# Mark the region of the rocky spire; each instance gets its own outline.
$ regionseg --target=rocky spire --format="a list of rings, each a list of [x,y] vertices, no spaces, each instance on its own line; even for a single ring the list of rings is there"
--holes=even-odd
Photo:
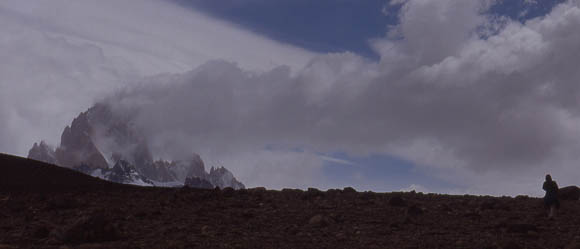
[[[53,164],[57,164],[57,162],[54,149],[50,148],[44,141],[39,142],[41,143],[34,143],[33,147],[29,150],[28,157],[28,158],[48,163]]]
[[[59,148],[57,148],[56,153],[57,162],[62,166],[66,167],[73,168],[82,164],[92,169],[102,168],[103,169],[108,168],[107,162],[99,150],[95,145],[91,136],[94,134],[94,130],[87,118],[87,112],[83,112],[78,117],[74,119],[71,125],[65,128],[61,136],[61,143]]]
[[[29,158],[75,169],[79,171],[113,181],[142,185],[147,184],[184,182],[188,177],[190,184],[208,187],[208,183],[215,187],[232,187],[236,189],[244,188],[244,185],[237,181],[231,172],[222,167],[216,169],[212,168],[210,173],[206,172],[204,163],[199,154],[193,153],[191,157],[183,161],[176,161],[154,160],[145,136],[133,122],[134,114],[115,114],[107,104],[97,104],[75,118],[71,124],[65,128],[61,136],[61,144],[55,151],[43,142],[39,144],[35,143],[29,153]]]

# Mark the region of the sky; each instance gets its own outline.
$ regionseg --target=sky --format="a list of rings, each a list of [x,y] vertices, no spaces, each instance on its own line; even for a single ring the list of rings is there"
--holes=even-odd
[[[33,143],[42,140],[57,146],[63,128],[77,115],[98,101],[110,103],[119,113],[132,112],[157,157],[179,159],[192,152],[199,153],[208,165],[225,166],[249,187],[262,186],[275,189],[316,187],[323,189],[352,186],[359,190],[386,191],[412,190],[452,194],[527,195],[540,196],[543,177],[549,172],[561,186],[577,184],[580,142],[580,73],[577,69],[580,51],[580,1],[488,0],[396,0],[386,1],[323,0],[314,2],[305,0],[235,0],[213,1],[189,0],[79,0],[29,1],[5,0],[0,3],[0,59],[0,152],[25,156]]]

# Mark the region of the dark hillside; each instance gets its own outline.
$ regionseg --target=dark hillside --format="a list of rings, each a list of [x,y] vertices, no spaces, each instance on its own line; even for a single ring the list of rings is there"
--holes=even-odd
[[[243,190],[223,189],[207,190],[184,188],[133,187],[109,183],[65,169],[33,161],[5,155],[0,155],[0,248],[266,248],[476,248],[480,249],[557,248],[580,248],[580,204],[576,201],[563,201],[560,211],[554,220],[547,220],[540,198],[512,197],[459,196],[415,193],[387,193],[357,192],[352,189],[321,191],[311,189],[307,191],[286,189],[281,191],[271,191],[260,188]]]
[[[77,188],[112,187],[112,183],[93,177],[84,174],[70,169],[57,166],[34,160],[8,155],[0,153],[0,190],[19,190],[42,191],[65,190],[69,190]]]

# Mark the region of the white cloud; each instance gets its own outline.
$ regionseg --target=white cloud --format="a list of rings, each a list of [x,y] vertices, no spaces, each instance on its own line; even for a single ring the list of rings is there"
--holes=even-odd
[[[357,165],[353,162],[346,160],[338,158],[326,156],[320,156],[321,159],[328,162],[340,164],[347,165],[355,166]]]
[[[164,73],[177,73],[186,71],[209,60],[218,58],[237,62],[240,67],[250,70],[263,71],[282,64],[300,68],[314,55],[310,52],[275,42],[206,16],[190,9],[185,9],[168,1],[158,0],[62,0],[45,1],[37,0],[25,1],[15,0],[0,1],[0,56],[3,62],[0,68],[0,92],[2,120],[0,130],[0,151],[24,156],[32,143],[41,138],[56,144],[65,125],[80,112],[87,109],[97,99],[116,91],[141,77]]]
[[[206,162],[211,165],[223,165],[232,170],[236,177],[242,181],[248,187],[266,186],[270,189],[297,188],[305,189],[310,187],[323,188],[325,187],[321,181],[325,177],[322,173],[323,162],[317,155],[307,152],[262,150],[256,148],[252,150],[236,150],[232,153],[226,154],[219,154],[218,157],[213,157],[203,153]]]
[[[401,31],[404,39],[375,41],[382,56],[379,63],[368,62],[352,54],[332,54],[315,58],[305,69],[293,76],[283,67],[261,74],[249,73],[231,64],[220,62],[211,63],[176,78],[181,86],[164,90],[149,89],[124,95],[124,99],[144,95],[151,101],[150,105],[140,105],[143,110],[142,122],[149,134],[160,134],[163,129],[178,130],[189,142],[176,147],[211,150],[218,155],[234,154],[238,150],[259,151],[269,144],[285,144],[315,153],[344,151],[351,155],[388,154],[398,156],[417,163],[420,168],[447,182],[468,187],[464,190],[473,193],[539,193],[530,189],[535,183],[537,176],[553,170],[567,182],[569,177],[563,173],[578,159],[574,152],[579,150],[577,98],[580,92],[577,82],[580,76],[574,68],[580,37],[572,31],[580,22],[579,6],[570,3],[557,7],[550,15],[525,23],[508,23],[495,35],[482,39],[474,30],[489,20],[480,15],[480,2],[467,0],[459,6],[459,14],[449,11],[454,2],[409,1],[403,9]],[[176,141],[163,135],[154,140]],[[165,143],[158,148],[169,148]]]
[[[273,188],[320,185],[324,158],[317,155],[340,151],[352,156],[379,154],[393,155],[416,163],[418,170],[450,183],[467,188],[458,191],[480,194],[542,194],[538,186],[545,173],[551,173],[561,185],[573,184],[580,173],[574,173],[580,147],[579,78],[580,33],[574,32],[580,24],[580,9],[578,3],[572,1],[559,5],[548,15],[522,24],[505,20],[499,25],[481,13],[492,1],[411,0],[404,1],[396,40],[386,38],[372,41],[381,56],[380,62],[371,62],[351,53],[316,56],[300,70],[242,61],[255,54],[268,57],[271,53],[267,46],[238,47],[225,43],[225,47],[239,57],[224,57],[228,60],[242,60],[238,65],[225,61],[215,61],[196,67],[167,46],[156,49],[161,44],[181,44],[196,42],[198,38],[185,35],[172,37],[175,42],[166,43],[157,37],[180,31],[156,28],[161,34],[141,43],[138,35],[125,41],[124,46],[100,42],[74,41],[63,35],[54,41],[83,48],[64,60],[57,55],[48,55],[49,62],[39,64],[43,56],[23,54],[23,58],[35,58],[30,67],[16,66],[7,73],[30,68],[59,73],[54,84],[78,89],[76,75],[90,80],[78,96],[95,96],[121,83],[115,83],[105,88],[97,87],[102,78],[121,79],[144,75],[143,69],[174,72],[142,80],[139,87],[131,88],[108,99],[120,112],[129,110],[137,115],[136,121],[149,137],[149,141],[158,156],[177,158],[196,150],[211,164],[224,164],[250,186],[264,185]],[[39,113],[40,103],[35,107],[5,109],[0,115],[13,115],[10,122],[26,116],[26,110]],[[9,79],[37,82],[41,81],[20,71]],[[290,65],[298,64],[290,52],[280,52],[280,65],[288,58]],[[496,30],[481,38],[477,29],[492,25]],[[189,63],[196,69],[184,73],[170,68],[179,68]],[[169,66],[162,55],[178,58]],[[39,32],[31,35],[54,37],[52,33]],[[75,57],[88,58],[89,65],[84,65]],[[269,144],[286,149],[268,151]],[[139,52],[147,47],[145,55],[132,50],[134,42]],[[345,183],[323,183],[331,187]],[[95,34],[106,33],[108,26]],[[40,44],[52,44],[42,39]],[[310,58],[308,53],[298,58]]]

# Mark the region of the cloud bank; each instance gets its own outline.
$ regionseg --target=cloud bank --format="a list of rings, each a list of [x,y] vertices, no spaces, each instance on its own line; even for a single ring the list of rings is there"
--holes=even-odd
[[[345,183],[322,183],[324,158],[319,155],[337,151],[356,156],[378,154],[394,156],[416,163],[417,169],[464,188],[445,191],[493,194],[541,194],[540,184],[544,173],[551,173],[561,185],[575,184],[580,174],[576,169],[580,147],[579,80],[580,33],[574,32],[580,24],[580,3],[572,0],[559,5],[547,15],[521,23],[484,15],[493,1],[409,0],[401,1],[400,24],[382,39],[372,40],[373,46],[381,56],[380,62],[373,62],[351,53],[320,55],[313,58],[302,68],[283,66],[253,68],[230,62],[236,59],[214,60],[187,72],[174,72],[141,80],[137,86],[125,89],[103,100],[112,104],[119,113],[131,112],[136,115],[136,122],[146,133],[152,148],[158,156],[178,158],[195,151],[212,164],[224,164],[249,186],[264,185],[268,187],[332,187]],[[124,54],[109,56],[95,52],[91,57],[97,61],[82,69],[82,62],[63,66],[74,80],[76,70],[82,75],[102,75],[86,83],[89,88],[99,84],[113,84],[106,77],[117,79],[146,74],[134,68],[143,57],[128,62]],[[1,121],[15,124],[24,111],[19,110],[19,116]],[[14,109],[0,109],[0,114],[10,116]],[[171,54],[167,50],[172,46],[163,46],[158,54]],[[250,52],[259,54],[264,51],[257,46]],[[152,62],[164,62],[156,56]],[[42,105],[47,109],[56,105]],[[88,55],[74,53],[82,58]],[[29,109],[38,112],[41,107]],[[10,137],[0,130],[0,135]]]
[[[240,67],[251,70],[268,70],[279,65],[288,65],[301,68],[314,54],[305,50],[278,43],[239,29],[234,26],[205,16],[191,9],[185,9],[169,1],[157,0],[57,0],[51,1],[33,0],[29,1],[8,0],[0,2],[0,57],[2,61],[0,68],[0,151],[24,156],[33,142],[43,138],[54,145],[59,140],[61,131],[78,113],[87,109],[98,99],[126,86],[142,77],[163,73],[174,73],[185,72],[212,59],[221,59],[237,62]]]
[[[380,62],[372,62],[351,53],[320,55],[294,75],[284,66],[260,73],[244,70],[232,63],[213,61],[185,74],[169,76],[166,80],[172,83],[159,86],[158,78],[140,88],[128,90],[108,100],[121,109],[139,113],[139,122],[149,135],[157,151],[177,153],[180,148],[192,148],[208,158],[225,163],[251,185],[264,183],[266,177],[243,172],[293,168],[290,172],[274,170],[268,177],[291,179],[286,184],[292,184],[307,169],[312,171],[305,175],[316,175],[323,159],[311,155],[340,151],[352,155],[388,154],[414,162],[418,168],[450,182],[466,187],[463,192],[499,194],[540,193],[537,183],[547,171],[558,176],[564,184],[571,183],[580,173],[574,170],[580,147],[578,100],[580,75],[577,69],[580,35],[570,31],[580,24],[580,9],[577,2],[567,2],[556,7],[549,15],[522,23],[507,20],[492,34],[482,34],[482,29],[498,21],[481,13],[490,5],[477,1],[445,1],[411,0],[404,3],[395,36],[373,41],[375,48],[382,54]],[[285,160],[267,163],[271,154],[284,152],[305,156],[313,159]]]

